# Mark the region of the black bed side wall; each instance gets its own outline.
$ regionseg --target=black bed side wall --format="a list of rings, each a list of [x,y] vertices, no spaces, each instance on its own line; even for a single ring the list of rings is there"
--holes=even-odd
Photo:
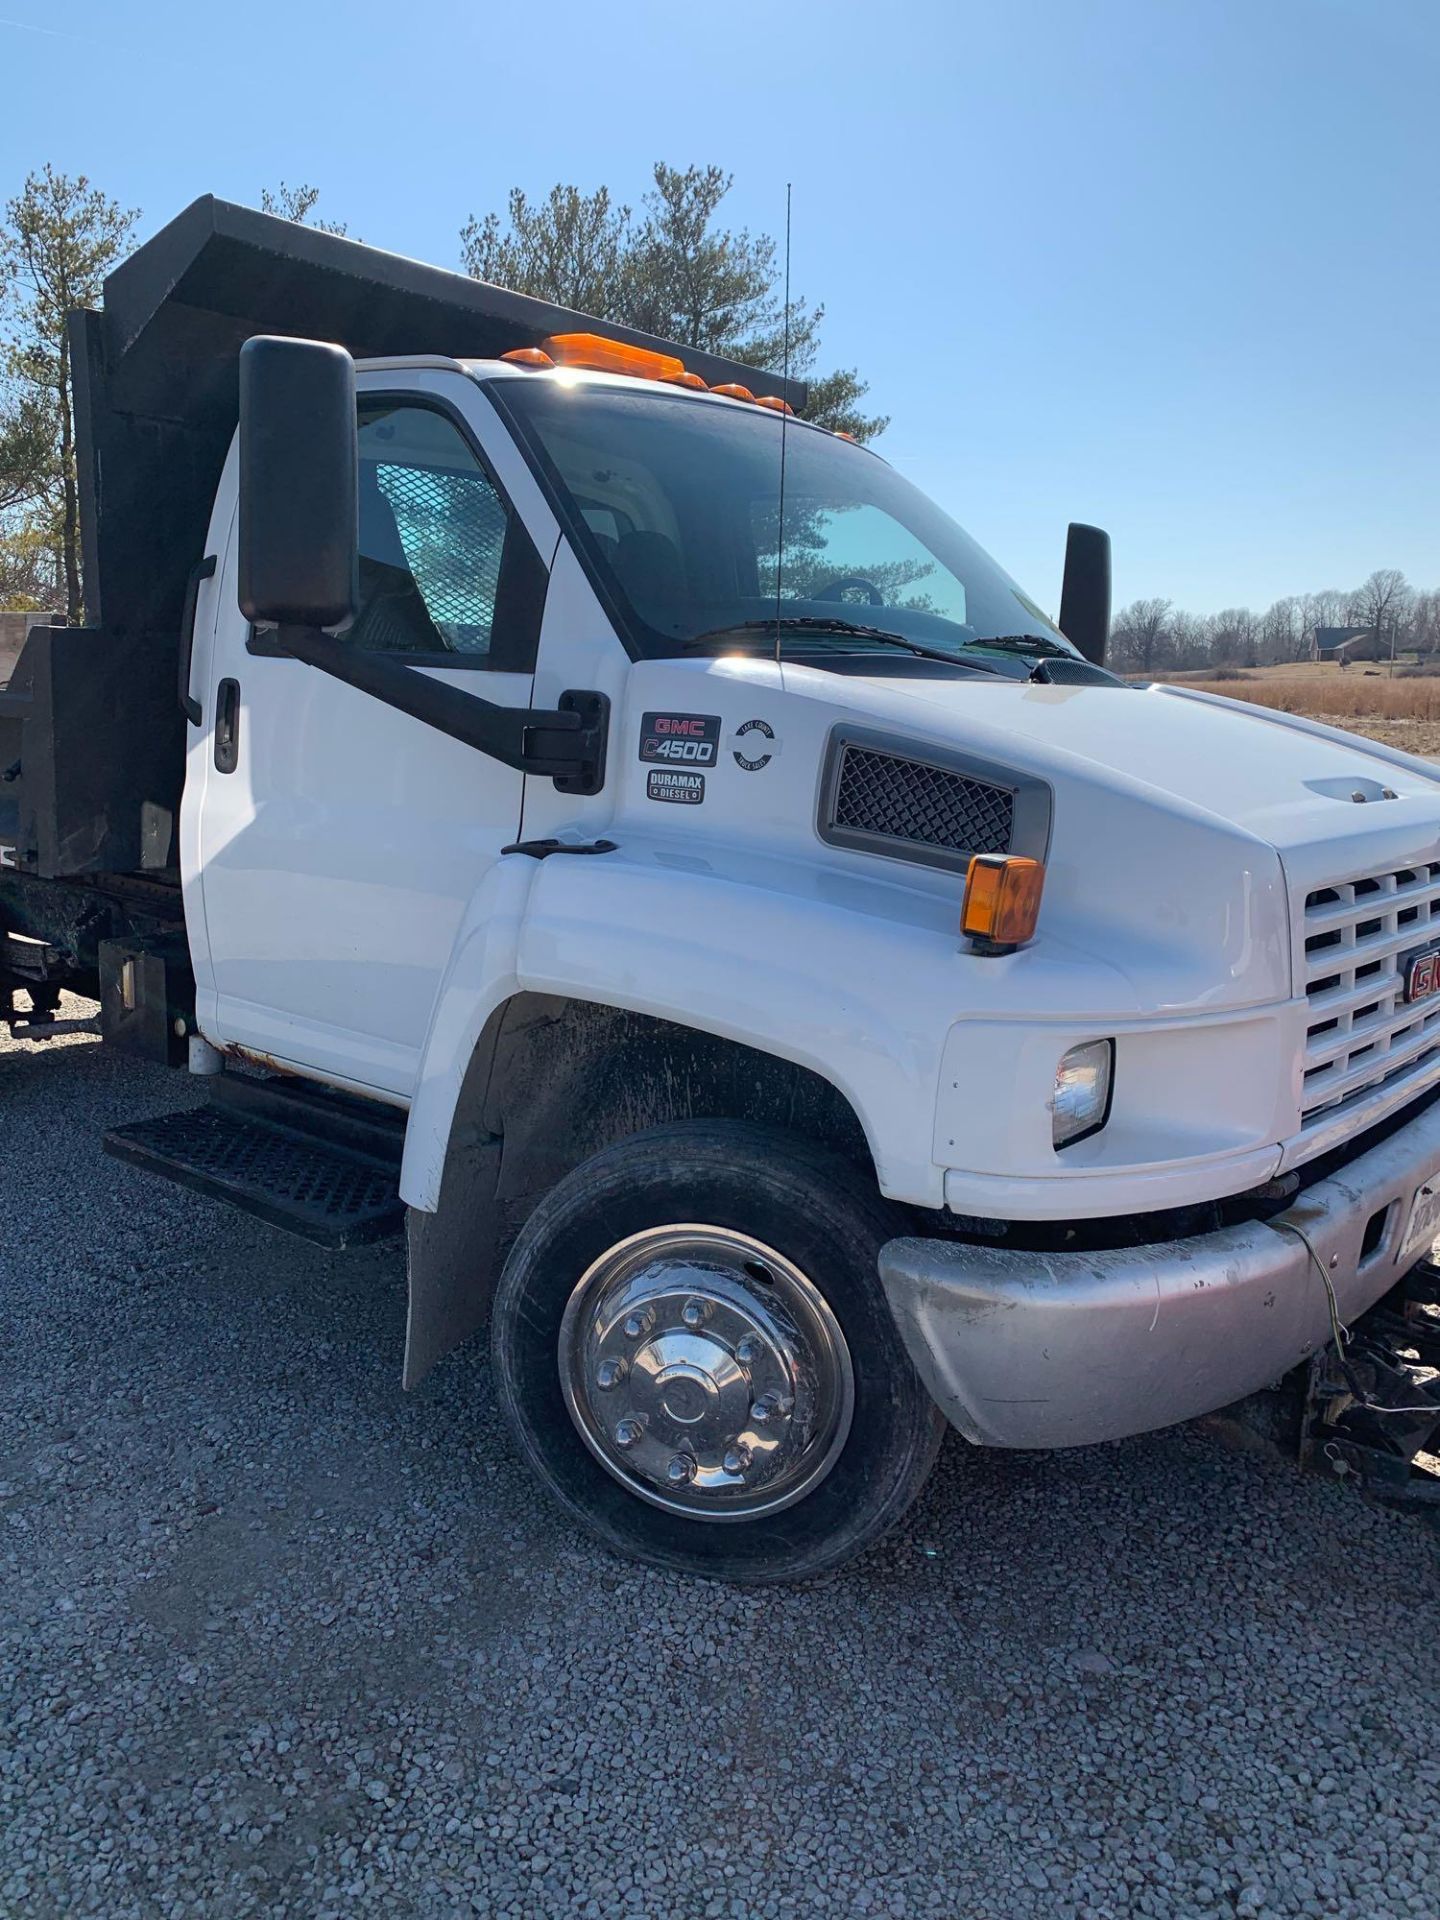
[[[184,760],[184,731],[176,697],[175,640],[162,636],[115,636],[93,628],[32,628],[8,687],[0,697],[0,743],[5,753],[3,803],[0,818],[7,846],[5,865],[49,879],[108,873],[163,872],[178,865],[178,819]]]

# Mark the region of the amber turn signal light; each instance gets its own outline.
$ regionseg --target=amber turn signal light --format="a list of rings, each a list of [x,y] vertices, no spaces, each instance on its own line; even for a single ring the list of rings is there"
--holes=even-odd
[[[983,953],[1008,952],[1034,938],[1044,882],[1044,866],[1031,858],[985,854],[974,856],[969,864],[961,913],[961,929]]]
[[[675,380],[686,371],[679,357],[663,354],[591,333],[569,333],[549,337],[543,345],[557,366],[607,372],[657,380]]]

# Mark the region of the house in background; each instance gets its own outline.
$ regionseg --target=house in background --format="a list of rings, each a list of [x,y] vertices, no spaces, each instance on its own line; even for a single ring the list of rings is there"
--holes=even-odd
[[[1309,658],[1312,662],[1335,661],[1347,665],[1350,659],[1366,654],[1365,642],[1373,642],[1375,637],[1373,628],[1352,626],[1338,627],[1317,627],[1310,632]],[[1372,650],[1366,657],[1375,657]]]

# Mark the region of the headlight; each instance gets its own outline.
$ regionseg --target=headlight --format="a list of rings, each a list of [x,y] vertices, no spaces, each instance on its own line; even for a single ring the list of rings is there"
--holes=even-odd
[[[1053,1145],[1058,1149],[1100,1130],[1108,1120],[1113,1080],[1114,1042],[1110,1038],[1083,1044],[1066,1052],[1057,1069],[1052,1105],[1053,1119]]]

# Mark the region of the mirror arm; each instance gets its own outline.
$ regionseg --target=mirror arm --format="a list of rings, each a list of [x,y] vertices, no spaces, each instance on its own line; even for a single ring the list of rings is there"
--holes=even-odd
[[[524,773],[553,778],[560,791],[589,795],[600,791],[604,780],[609,701],[604,693],[566,691],[558,709],[521,709],[489,702],[384,655],[359,652],[342,639],[313,627],[282,624],[273,631],[277,645],[292,657],[384,702],[437,730]]]

